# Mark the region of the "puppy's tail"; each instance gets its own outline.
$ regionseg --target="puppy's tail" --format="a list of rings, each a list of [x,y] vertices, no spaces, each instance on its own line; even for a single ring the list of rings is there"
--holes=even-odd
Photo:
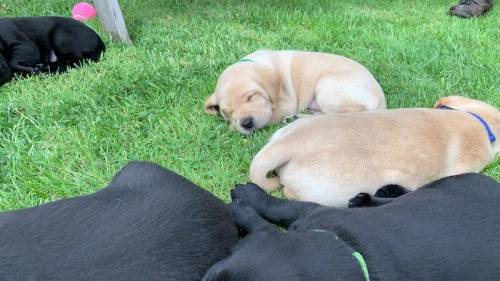
[[[277,189],[280,185],[279,176],[275,175],[271,177],[266,177],[269,173],[273,172],[288,162],[290,155],[290,149],[285,150],[286,146],[282,145],[276,145],[276,143],[270,142],[263,147],[257,154],[254,158],[250,166],[250,178],[252,182],[256,184],[263,189],[269,192]]]

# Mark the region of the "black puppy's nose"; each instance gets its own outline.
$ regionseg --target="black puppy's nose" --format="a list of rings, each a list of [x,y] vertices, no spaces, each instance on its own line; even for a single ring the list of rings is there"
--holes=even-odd
[[[241,122],[241,126],[246,129],[252,129],[254,125],[253,118],[251,117],[246,117],[248,118],[244,118]]]

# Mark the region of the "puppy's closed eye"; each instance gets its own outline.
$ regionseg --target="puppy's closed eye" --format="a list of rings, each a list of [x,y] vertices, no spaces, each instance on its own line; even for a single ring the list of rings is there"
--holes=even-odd
[[[232,114],[232,112],[228,112],[227,110],[220,110],[219,112],[219,116],[220,114],[224,119],[229,120]]]
[[[246,101],[249,102],[256,98],[257,97],[261,95],[259,92],[253,92],[249,94],[246,97]]]

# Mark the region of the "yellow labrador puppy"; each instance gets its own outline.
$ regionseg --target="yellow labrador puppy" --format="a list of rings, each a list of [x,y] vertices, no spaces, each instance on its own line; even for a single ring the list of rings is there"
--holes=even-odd
[[[307,110],[313,112],[353,112],[387,108],[383,92],[379,84],[369,71],[359,63],[345,57],[329,54],[312,52],[292,51],[279,51],[261,50],[248,55],[238,62],[228,67],[219,78],[214,93],[208,97],[205,103],[205,112],[213,114],[220,114],[242,133],[248,134],[269,124],[278,122],[285,117]]]
[[[284,194],[288,198],[314,202],[329,206],[346,207],[350,198],[362,192],[372,194],[385,185],[394,184],[413,190],[439,178],[470,172],[478,172],[493,160],[496,153],[500,152],[500,141],[496,141],[496,136],[500,135],[500,112],[494,107],[483,102],[463,97],[453,96],[443,98],[436,103],[435,107],[440,109],[402,109],[356,113],[336,114],[328,114],[301,118],[276,132],[269,141],[253,159],[250,169],[250,180],[267,191],[275,190],[281,183],[284,187]],[[276,171],[279,176],[268,178],[267,176],[270,171]]]

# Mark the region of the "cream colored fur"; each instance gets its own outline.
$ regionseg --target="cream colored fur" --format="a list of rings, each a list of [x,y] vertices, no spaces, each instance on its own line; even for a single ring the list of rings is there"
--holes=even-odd
[[[346,207],[349,199],[361,192],[373,194],[381,187],[390,184],[397,184],[412,190],[443,177],[470,172],[479,172],[489,163],[500,150],[500,141],[491,144],[483,125],[466,111],[476,113],[486,120],[496,135],[500,137],[500,112],[495,108],[483,102],[461,97],[446,97],[437,102],[435,106],[446,105],[458,110],[426,109],[402,109],[356,113],[318,115],[302,118],[277,131],[252,161],[250,169],[250,180],[269,192],[282,184],[285,194],[288,198],[314,202],[329,206]],[[271,171],[276,171],[279,176],[271,178],[265,176]]]
[[[312,52],[292,51],[275,51],[261,50],[246,56],[250,61],[238,62],[228,67],[219,78],[214,93],[208,97],[205,103],[205,109],[207,113],[220,114],[236,128],[246,134],[270,124],[281,121],[285,117],[308,110],[333,113],[362,111],[387,108],[383,92],[379,84],[369,71],[359,63],[345,57],[329,54]],[[242,119],[252,117],[255,125],[252,129],[241,127]]]

